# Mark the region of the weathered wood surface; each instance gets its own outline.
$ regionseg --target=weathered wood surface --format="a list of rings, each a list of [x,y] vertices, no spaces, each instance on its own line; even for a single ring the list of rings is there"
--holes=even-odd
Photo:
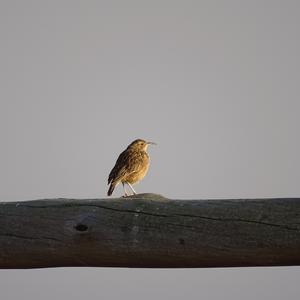
[[[162,268],[185,267],[227,267],[300,265],[300,198],[284,199],[224,200],[170,200],[154,194],[141,194],[130,198],[98,199],[81,200],[69,199],[50,199],[20,202],[0,202],[0,268],[30,268],[71,266],[128,267],[155,267]]]

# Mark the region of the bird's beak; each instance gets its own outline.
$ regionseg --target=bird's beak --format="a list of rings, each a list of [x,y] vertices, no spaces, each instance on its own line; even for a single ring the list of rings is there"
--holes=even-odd
[[[156,143],[152,142],[147,142],[148,146],[150,144],[154,145],[158,145]]]

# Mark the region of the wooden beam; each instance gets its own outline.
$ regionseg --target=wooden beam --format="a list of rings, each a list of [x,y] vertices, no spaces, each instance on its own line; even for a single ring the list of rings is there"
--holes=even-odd
[[[155,194],[141,194],[130,198],[96,199],[79,200],[73,199],[53,199],[13,202],[1,202],[0,207],[0,268],[33,268],[79,266],[112,267],[177,268],[204,267],[228,267],[300,265],[300,198],[219,200],[171,200]]]

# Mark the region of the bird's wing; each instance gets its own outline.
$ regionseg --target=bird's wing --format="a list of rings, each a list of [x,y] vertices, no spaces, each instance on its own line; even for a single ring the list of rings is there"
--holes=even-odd
[[[113,181],[117,181],[121,180],[124,176],[127,176],[132,173],[137,172],[143,167],[144,154],[142,153],[129,152],[125,150],[119,156],[114,167],[109,174],[108,183],[109,184]]]
[[[126,150],[119,155],[119,156],[115,164],[115,165],[111,171],[108,178],[108,184],[109,184],[118,177],[118,175],[120,172],[126,160]]]

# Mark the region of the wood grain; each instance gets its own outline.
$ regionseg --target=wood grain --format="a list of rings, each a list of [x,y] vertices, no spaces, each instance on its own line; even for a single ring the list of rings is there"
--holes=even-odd
[[[33,268],[79,266],[108,267],[182,268],[207,267],[281,266],[300,265],[300,198],[217,200],[171,200],[155,194],[141,194],[128,198],[98,199],[48,199],[31,201],[9,202],[0,202],[0,268]]]

